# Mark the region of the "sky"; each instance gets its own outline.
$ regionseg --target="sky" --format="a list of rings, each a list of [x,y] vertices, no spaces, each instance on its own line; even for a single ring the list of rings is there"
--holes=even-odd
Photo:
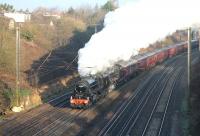
[[[55,8],[55,7],[59,8],[63,10],[68,9],[70,7],[78,8],[79,7],[83,5],[90,6],[95,6],[96,4],[101,5],[105,4],[108,0],[0,0],[0,3],[7,3],[13,5],[17,10],[24,9],[24,10],[28,8],[31,12],[32,11],[38,7],[42,7]],[[125,4],[130,1],[138,1],[136,0],[118,0],[120,6],[121,6]]]

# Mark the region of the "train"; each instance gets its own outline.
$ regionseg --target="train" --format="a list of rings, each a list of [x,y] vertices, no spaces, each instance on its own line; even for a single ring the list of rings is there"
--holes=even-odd
[[[169,46],[149,52],[133,56],[127,61],[120,61],[116,63],[113,67],[108,69],[106,72],[95,74],[97,75],[89,75],[81,78],[81,80],[76,83],[72,94],[70,98],[70,106],[73,108],[88,108],[99,100],[104,97],[111,91],[117,87],[127,82],[134,77],[140,73],[146,70],[148,70],[157,65],[161,63],[167,59],[175,56],[186,51],[187,51],[187,42],[182,42],[177,44]],[[198,47],[198,43],[200,43],[196,40],[192,40],[192,48],[194,48]]]

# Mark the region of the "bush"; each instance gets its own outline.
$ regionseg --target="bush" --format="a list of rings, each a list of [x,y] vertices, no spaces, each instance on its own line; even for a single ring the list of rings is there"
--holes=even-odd
[[[4,98],[8,100],[9,102],[10,100],[10,106],[12,106],[16,104],[15,102],[16,102],[14,98],[14,95],[13,90],[7,89],[5,90],[3,90],[3,94]]]
[[[8,90],[4,90],[3,93],[4,97],[10,101],[10,107],[16,106],[17,104],[17,100],[16,91],[15,90],[11,90],[7,89]],[[31,95],[31,91],[26,89],[21,89],[20,91],[19,89],[18,96],[18,100],[21,104],[23,102],[23,98],[27,96],[30,96]]]
[[[27,31],[23,32],[22,30],[21,35],[24,39],[25,39],[29,41],[33,41],[34,36],[33,35],[30,31]]]

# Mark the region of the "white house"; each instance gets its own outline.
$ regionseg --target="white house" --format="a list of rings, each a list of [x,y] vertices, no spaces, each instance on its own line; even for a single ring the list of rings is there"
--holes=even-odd
[[[18,12],[14,13],[4,13],[4,16],[15,20],[15,22],[26,22],[31,20],[31,14],[17,13]]]

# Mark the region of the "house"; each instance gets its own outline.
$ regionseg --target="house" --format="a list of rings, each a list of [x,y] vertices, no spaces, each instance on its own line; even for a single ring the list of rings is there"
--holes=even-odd
[[[21,13],[15,12],[13,13],[3,13],[4,15],[4,17],[10,18],[15,20],[15,22],[27,22],[31,20],[31,14],[29,13],[24,14],[26,13]]]

